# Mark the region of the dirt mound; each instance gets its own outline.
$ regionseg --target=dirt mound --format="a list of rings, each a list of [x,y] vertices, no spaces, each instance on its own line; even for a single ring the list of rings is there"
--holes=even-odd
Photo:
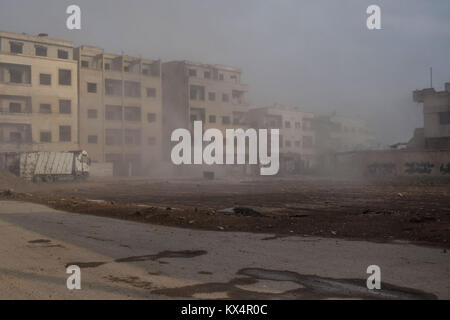
[[[15,189],[26,184],[26,181],[23,180],[17,176],[8,171],[4,170],[0,170],[0,190],[5,189]]]

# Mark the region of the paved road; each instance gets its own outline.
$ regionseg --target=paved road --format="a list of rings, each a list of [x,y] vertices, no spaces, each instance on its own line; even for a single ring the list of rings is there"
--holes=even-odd
[[[0,201],[0,299],[97,299],[127,299],[208,298],[265,299],[352,298],[450,298],[450,254],[441,249],[417,246],[404,243],[386,244],[305,237],[276,238],[271,235],[258,234],[198,231],[151,225],[57,211],[41,205],[27,203]],[[374,264],[381,266],[382,290],[369,291],[365,288],[367,267]],[[68,290],[66,286],[66,265],[75,264],[81,267],[81,290]]]

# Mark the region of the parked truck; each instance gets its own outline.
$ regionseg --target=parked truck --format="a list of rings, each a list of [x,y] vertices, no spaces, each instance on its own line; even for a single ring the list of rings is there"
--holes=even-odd
[[[89,174],[89,170],[90,160],[86,151],[72,151],[68,152],[24,152],[19,154],[19,173],[20,177],[37,182],[41,181],[74,180],[84,180],[88,178]]]

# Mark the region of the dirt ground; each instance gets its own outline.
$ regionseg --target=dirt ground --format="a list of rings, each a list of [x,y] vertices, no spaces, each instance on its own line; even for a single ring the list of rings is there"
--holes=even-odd
[[[208,181],[180,180],[174,181],[114,180],[80,182],[26,183],[4,174],[0,180],[0,199],[15,199],[45,204],[56,209],[157,224],[189,228],[222,231],[238,231],[261,232],[274,234],[274,238],[292,235],[333,237],[387,242],[397,240],[406,240],[422,244],[448,248],[450,241],[450,180],[406,179],[367,181],[334,180],[305,178],[289,179],[263,179],[252,181]]]

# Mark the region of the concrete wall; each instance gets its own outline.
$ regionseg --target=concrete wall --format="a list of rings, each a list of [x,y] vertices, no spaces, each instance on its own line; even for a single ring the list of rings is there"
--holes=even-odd
[[[330,158],[326,169],[327,173],[341,175],[364,176],[373,177],[408,176],[446,176],[450,177],[450,151],[427,151],[391,150],[386,151],[366,151],[337,154]]]

